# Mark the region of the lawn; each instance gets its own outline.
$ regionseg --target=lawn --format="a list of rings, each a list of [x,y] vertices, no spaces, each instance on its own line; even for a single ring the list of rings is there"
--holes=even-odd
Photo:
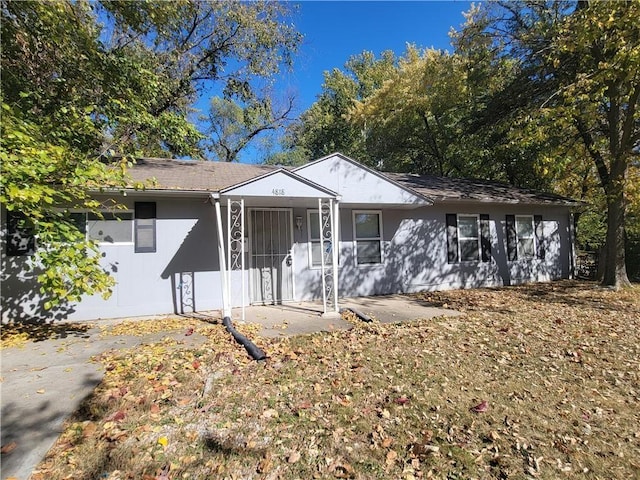
[[[249,360],[244,350],[232,341],[222,326],[187,320],[169,322],[165,328],[192,328],[210,338],[209,344],[191,351],[179,342],[167,340],[125,352],[108,352],[98,359],[107,368],[104,381],[67,424],[64,432],[34,475],[34,480],[73,479],[308,479],[312,478],[395,479],[439,478],[444,479],[627,479],[640,477],[640,290],[613,292],[588,282],[563,282],[503,288],[427,293],[412,297],[464,312],[463,316],[418,321],[400,325],[354,322],[354,330],[271,340],[257,337],[254,326],[240,326],[270,357],[263,363]],[[127,323],[119,329],[148,328]]]

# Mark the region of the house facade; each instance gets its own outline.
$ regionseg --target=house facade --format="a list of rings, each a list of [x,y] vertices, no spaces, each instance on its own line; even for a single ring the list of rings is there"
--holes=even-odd
[[[489,182],[376,172],[341,154],[333,154],[292,170],[266,166],[156,159],[140,159],[130,173],[135,181],[155,180],[149,189],[97,194],[98,199],[114,198],[128,209],[105,213],[102,219],[75,212],[89,237],[99,241],[104,267],[118,282],[110,299],[88,297],[78,304],[62,306],[58,312],[44,312],[34,276],[23,269],[28,251],[9,245],[4,234],[2,298],[3,320],[57,316],[76,320],[215,310],[241,315],[239,306],[322,299],[326,312],[338,311],[339,298],[421,291],[508,285],[568,278],[573,275],[574,237],[571,208],[578,205],[569,199]],[[10,223],[2,212],[6,232]]]

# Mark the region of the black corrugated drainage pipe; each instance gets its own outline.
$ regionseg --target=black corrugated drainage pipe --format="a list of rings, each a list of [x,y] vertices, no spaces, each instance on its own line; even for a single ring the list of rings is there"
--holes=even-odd
[[[345,308],[341,308],[338,313],[350,312],[354,314],[363,321],[366,322],[373,322],[373,319],[369,316],[351,307],[347,307]]]
[[[245,336],[238,332],[233,325],[230,317],[226,316],[223,319],[223,324],[226,328],[228,332],[232,335],[237,342],[244,346],[250,356],[255,360],[265,360],[267,357],[264,351],[258,347],[250,340]]]

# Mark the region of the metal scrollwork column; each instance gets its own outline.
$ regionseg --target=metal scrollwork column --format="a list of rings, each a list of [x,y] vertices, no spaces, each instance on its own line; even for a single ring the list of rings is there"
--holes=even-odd
[[[324,313],[328,312],[328,305],[332,306],[336,304],[336,285],[337,279],[334,275],[334,246],[336,243],[334,228],[334,218],[333,199],[318,199],[320,237],[321,259],[323,295]]]
[[[195,312],[195,304],[193,284],[194,277],[194,272],[181,272],[179,277],[180,305],[181,314],[184,314],[188,312]]]
[[[235,271],[241,271],[241,290],[242,320],[245,320],[245,234],[244,199],[235,200],[227,199],[227,237],[228,241],[227,250],[227,279],[228,297],[231,303],[232,294],[233,290],[231,286],[232,274]]]

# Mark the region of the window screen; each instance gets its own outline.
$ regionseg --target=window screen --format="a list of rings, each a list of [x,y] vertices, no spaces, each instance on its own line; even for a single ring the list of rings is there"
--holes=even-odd
[[[89,238],[100,243],[129,243],[133,241],[132,232],[133,214],[130,212],[103,212],[101,217],[93,213],[88,213],[87,230]]]
[[[135,253],[151,253],[156,252],[156,202],[135,202]]]
[[[363,265],[378,264],[382,263],[381,238],[381,212],[354,212],[354,225],[356,245],[356,259],[358,265]]]

